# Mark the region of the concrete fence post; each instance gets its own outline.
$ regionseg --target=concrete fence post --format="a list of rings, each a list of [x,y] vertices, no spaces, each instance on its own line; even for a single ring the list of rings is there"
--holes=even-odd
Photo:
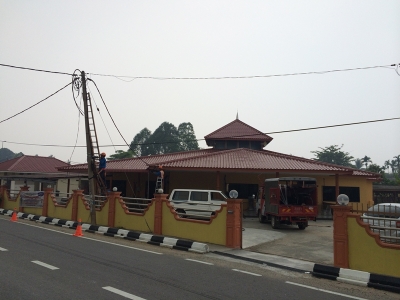
[[[51,188],[45,188],[44,191],[42,212],[42,216],[44,216],[48,217],[48,208],[49,200],[48,202],[49,196],[50,198],[53,192],[53,189]]]
[[[154,234],[161,235],[162,235],[162,209],[163,201],[167,201],[167,198],[168,194],[154,194],[155,207],[154,224]]]
[[[227,212],[226,235],[226,246],[230,248],[241,249],[242,247],[242,199],[227,199]]]
[[[21,198],[20,194],[17,196],[16,203],[17,206],[18,204],[18,211],[20,212],[24,212],[24,208],[23,207],[22,208],[20,204],[21,202]],[[20,186],[20,193],[22,192],[25,191],[29,191],[29,186]]]
[[[352,208],[351,206],[332,205],[331,207],[333,210],[333,227],[334,265],[335,267],[344,268],[349,268],[349,254],[348,241],[347,218]]]
[[[116,198],[119,198],[121,194],[121,192],[108,192],[107,196],[109,204],[108,215],[108,227],[114,227],[115,225],[115,213],[116,209],[115,208],[116,202]]]
[[[79,197],[83,198],[83,190],[73,190],[72,201],[72,207],[71,216],[71,220],[75,221],[79,221],[77,220],[78,212],[78,203]]]

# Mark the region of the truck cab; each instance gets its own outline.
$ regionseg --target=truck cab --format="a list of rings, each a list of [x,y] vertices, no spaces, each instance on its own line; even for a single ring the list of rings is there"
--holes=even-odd
[[[259,189],[257,204],[257,211],[260,223],[271,221],[271,224],[274,229],[278,228],[280,224],[286,224],[288,225],[297,224],[300,229],[305,229],[308,225],[308,220],[316,221],[317,213],[317,188],[316,179],[307,177],[283,177],[279,178],[265,179],[264,186]]]

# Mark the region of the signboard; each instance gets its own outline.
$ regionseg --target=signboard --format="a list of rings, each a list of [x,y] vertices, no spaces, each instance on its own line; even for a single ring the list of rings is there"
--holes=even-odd
[[[43,207],[44,193],[43,191],[24,191],[20,192],[20,207]]]

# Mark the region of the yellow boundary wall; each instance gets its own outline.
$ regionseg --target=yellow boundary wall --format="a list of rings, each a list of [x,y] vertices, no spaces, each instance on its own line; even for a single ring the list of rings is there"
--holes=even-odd
[[[400,245],[395,245],[384,243],[379,239],[379,234],[372,232],[368,224],[361,221],[360,216],[349,215],[347,219],[349,261],[349,265],[350,269],[358,270],[391,276],[400,277]]]
[[[221,205],[221,208],[210,221],[204,221],[184,219],[179,217],[170,204],[163,200],[162,207],[162,227],[163,235],[172,236],[203,242],[224,245],[226,244],[226,234],[227,212],[227,205]]]

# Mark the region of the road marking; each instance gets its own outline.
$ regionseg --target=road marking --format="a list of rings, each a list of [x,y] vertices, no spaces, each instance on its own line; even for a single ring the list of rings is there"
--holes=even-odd
[[[129,299],[136,300],[146,300],[146,299],[139,297],[129,293],[123,291],[109,286],[105,287],[102,288],[104,289],[114,293]]]
[[[105,243],[118,246],[132,249],[144,252],[146,252],[154,254],[162,255],[163,253],[147,250],[129,246],[117,244],[115,243],[104,241],[99,240],[82,236],[81,239],[86,239],[99,242]],[[52,229],[42,227],[24,223],[20,222],[17,223],[20,224],[33,227],[42,229],[71,236],[71,233],[68,233],[59,231]]]
[[[47,268],[52,270],[56,270],[60,268],[58,268],[53,266],[40,261],[31,261],[34,263]]]
[[[208,265],[213,265],[213,263],[206,262],[192,259],[186,259],[186,260],[200,263]]]
[[[319,291],[332,294],[341,296],[354,299],[362,300],[366,300],[368,299],[352,296],[340,293],[330,291],[313,287],[305,285],[292,282],[286,281],[286,283],[302,287]]]
[[[236,269],[231,269],[234,271],[235,271],[251,275],[256,276],[263,276],[259,274],[258,274],[245,271]]]
[[[0,251],[9,251],[7,249],[3,248],[0,247]]]

